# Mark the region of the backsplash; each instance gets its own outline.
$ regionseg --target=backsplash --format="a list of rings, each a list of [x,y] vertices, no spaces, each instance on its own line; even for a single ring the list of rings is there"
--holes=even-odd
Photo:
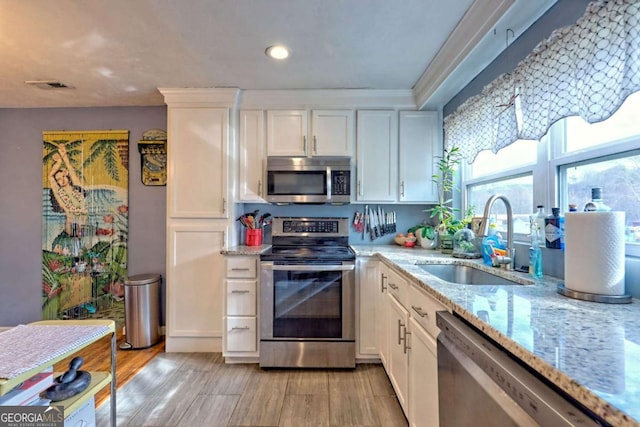
[[[268,212],[275,217],[284,217],[288,216],[299,217],[347,217],[352,221],[356,211],[363,212],[366,204],[352,204],[339,206],[325,205],[291,205],[281,206],[269,204],[246,204],[239,206],[239,212],[251,212],[257,209],[263,214]],[[404,233],[410,228],[424,220],[429,220],[429,213],[422,210],[430,209],[430,205],[379,204],[385,211],[395,211],[397,215],[397,232],[385,235],[372,241],[366,232],[363,239],[363,233],[355,231],[354,227],[350,226],[349,240],[350,244],[366,245],[373,244],[392,244],[396,233]],[[272,242],[269,228],[264,239],[265,244]],[[238,241],[242,242],[240,226],[235,228],[239,236]],[[378,204],[368,204],[369,208],[377,207]]]
[[[257,209],[263,214],[268,212],[274,216],[315,217],[347,217],[352,220],[356,211],[363,212],[365,204],[351,204],[342,206],[320,205],[296,205],[280,206],[268,204],[246,204],[239,206],[239,212],[251,212]],[[405,233],[410,228],[424,220],[429,220],[429,214],[423,210],[430,209],[430,205],[379,204],[387,211],[395,211],[397,215],[397,232]],[[626,257],[625,272],[625,292],[636,298],[640,298],[640,258]],[[543,266],[544,274],[561,279],[564,278],[564,256],[556,256],[562,252],[554,249],[542,248],[543,256]],[[350,226],[349,240],[350,244],[365,245],[393,244],[395,233],[383,236],[372,241],[366,232],[363,240],[363,234],[356,232],[354,228]],[[515,242],[516,254],[516,266],[528,265],[528,250],[529,244]],[[240,224],[238,223],[236,229],[239,242],[243,243]],[[269,244],[271,240],[270,228],[268,228],[265,235],[264,242]],[[377,207],[377,204],[369,204],[369,207]]]

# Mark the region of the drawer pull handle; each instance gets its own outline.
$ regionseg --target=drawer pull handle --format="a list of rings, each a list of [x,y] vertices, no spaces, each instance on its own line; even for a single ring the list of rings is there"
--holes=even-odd
[[[234,294],[247,294],[251,292],[248,290],[232,290],[231,293]]]
[[[417,307],[413,305],[412,304],[412,309],[419,315],[422,317],[428,317],[428,313],[423,311],[421,308],[422,307]]]
[[[232,331],[243,330],[249,330],[250,328],[249,326],[246,326],[242,327],[232,327],[231,329]]]
[[[250,268],[233,268],[230,270],[235,271],[250,271]]]
[[[389,288],[390,286],[393,290],[397,290],[399,287],[393,283],[389,283]]]

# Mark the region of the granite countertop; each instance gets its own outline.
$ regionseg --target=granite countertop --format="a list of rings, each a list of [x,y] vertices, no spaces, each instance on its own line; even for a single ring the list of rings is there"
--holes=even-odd
[[[640,301],[634,298],[631,304],[607,304],[575,300],[557,294],[558,280],[546,277],[536,285],[526,273],[509,272],[484,265],[480,260],[463,260],[440,254],[434,251],[418,248],[409,249],[391,245],[352,245],[358,256],[377,256],[386,263],[405,273],[410,280],[420,286],[451,310],[460,315],[586,407],[614,426],[640,426]],[[514,279],[525,285],[495,286],[459,285],[443,281],[421,269],[417,264],[430,262],[480,265],[481,269]]]

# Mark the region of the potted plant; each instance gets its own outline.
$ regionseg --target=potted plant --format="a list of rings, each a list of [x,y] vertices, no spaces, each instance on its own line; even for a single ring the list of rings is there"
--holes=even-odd
[[[438,199],[437,204],[425,212],[430,212],[430,217],[437,220],[438,224],[436,227],[439,237],[441,252],[450,254],[453,250],[453,234],[458,230],[465,227],[462,221],[458,220],[455,215],[458,209],[452,207],[452,199],[454,188],[454,175],[462,158],[460,152],[459,147],[454,146],[449,149],[445,148],[442,157],[440,157],[437,163],[437,172],[432,175],[432,181],[437,185],[437,193]]]
[[[417,240],[417,244],[423,248],[428,249],[437,249],[437,231],[432,225],[428,224],[424,220],[424,222],[413,227],[408,231],[414,233]]]

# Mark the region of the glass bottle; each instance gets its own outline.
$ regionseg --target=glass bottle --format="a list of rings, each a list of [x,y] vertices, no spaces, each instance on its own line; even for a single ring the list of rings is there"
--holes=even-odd
[[[560,221],[559,208],[555,207],[551,209],[553,213],[545,218],[545,247],[552,249],[562,249],[561,240],[562,234]]]
[[[585,212],[592,211],[608,211],[612,210],[604,202],[602,198],[602,188],[596,187],[597,188],[592,188],[591,193],[592,193],[591,200],[585,204],[584,209]]]
[[[529,274],[535,279],[541,279],[543,275],[542,261],[541,238],[541,231],[538,226],[536,215],[530,216],[531,240],[531,245],[529,249]]]
[[[533,226],[534,221],[536,225],[537,235],[538,236],[537,241],[540,246],[545,246],[544,238],[545,222],[546,214],[544,210],[544,205],[537,205],[537,210],[531,218],[532,218],[531,226]]]

